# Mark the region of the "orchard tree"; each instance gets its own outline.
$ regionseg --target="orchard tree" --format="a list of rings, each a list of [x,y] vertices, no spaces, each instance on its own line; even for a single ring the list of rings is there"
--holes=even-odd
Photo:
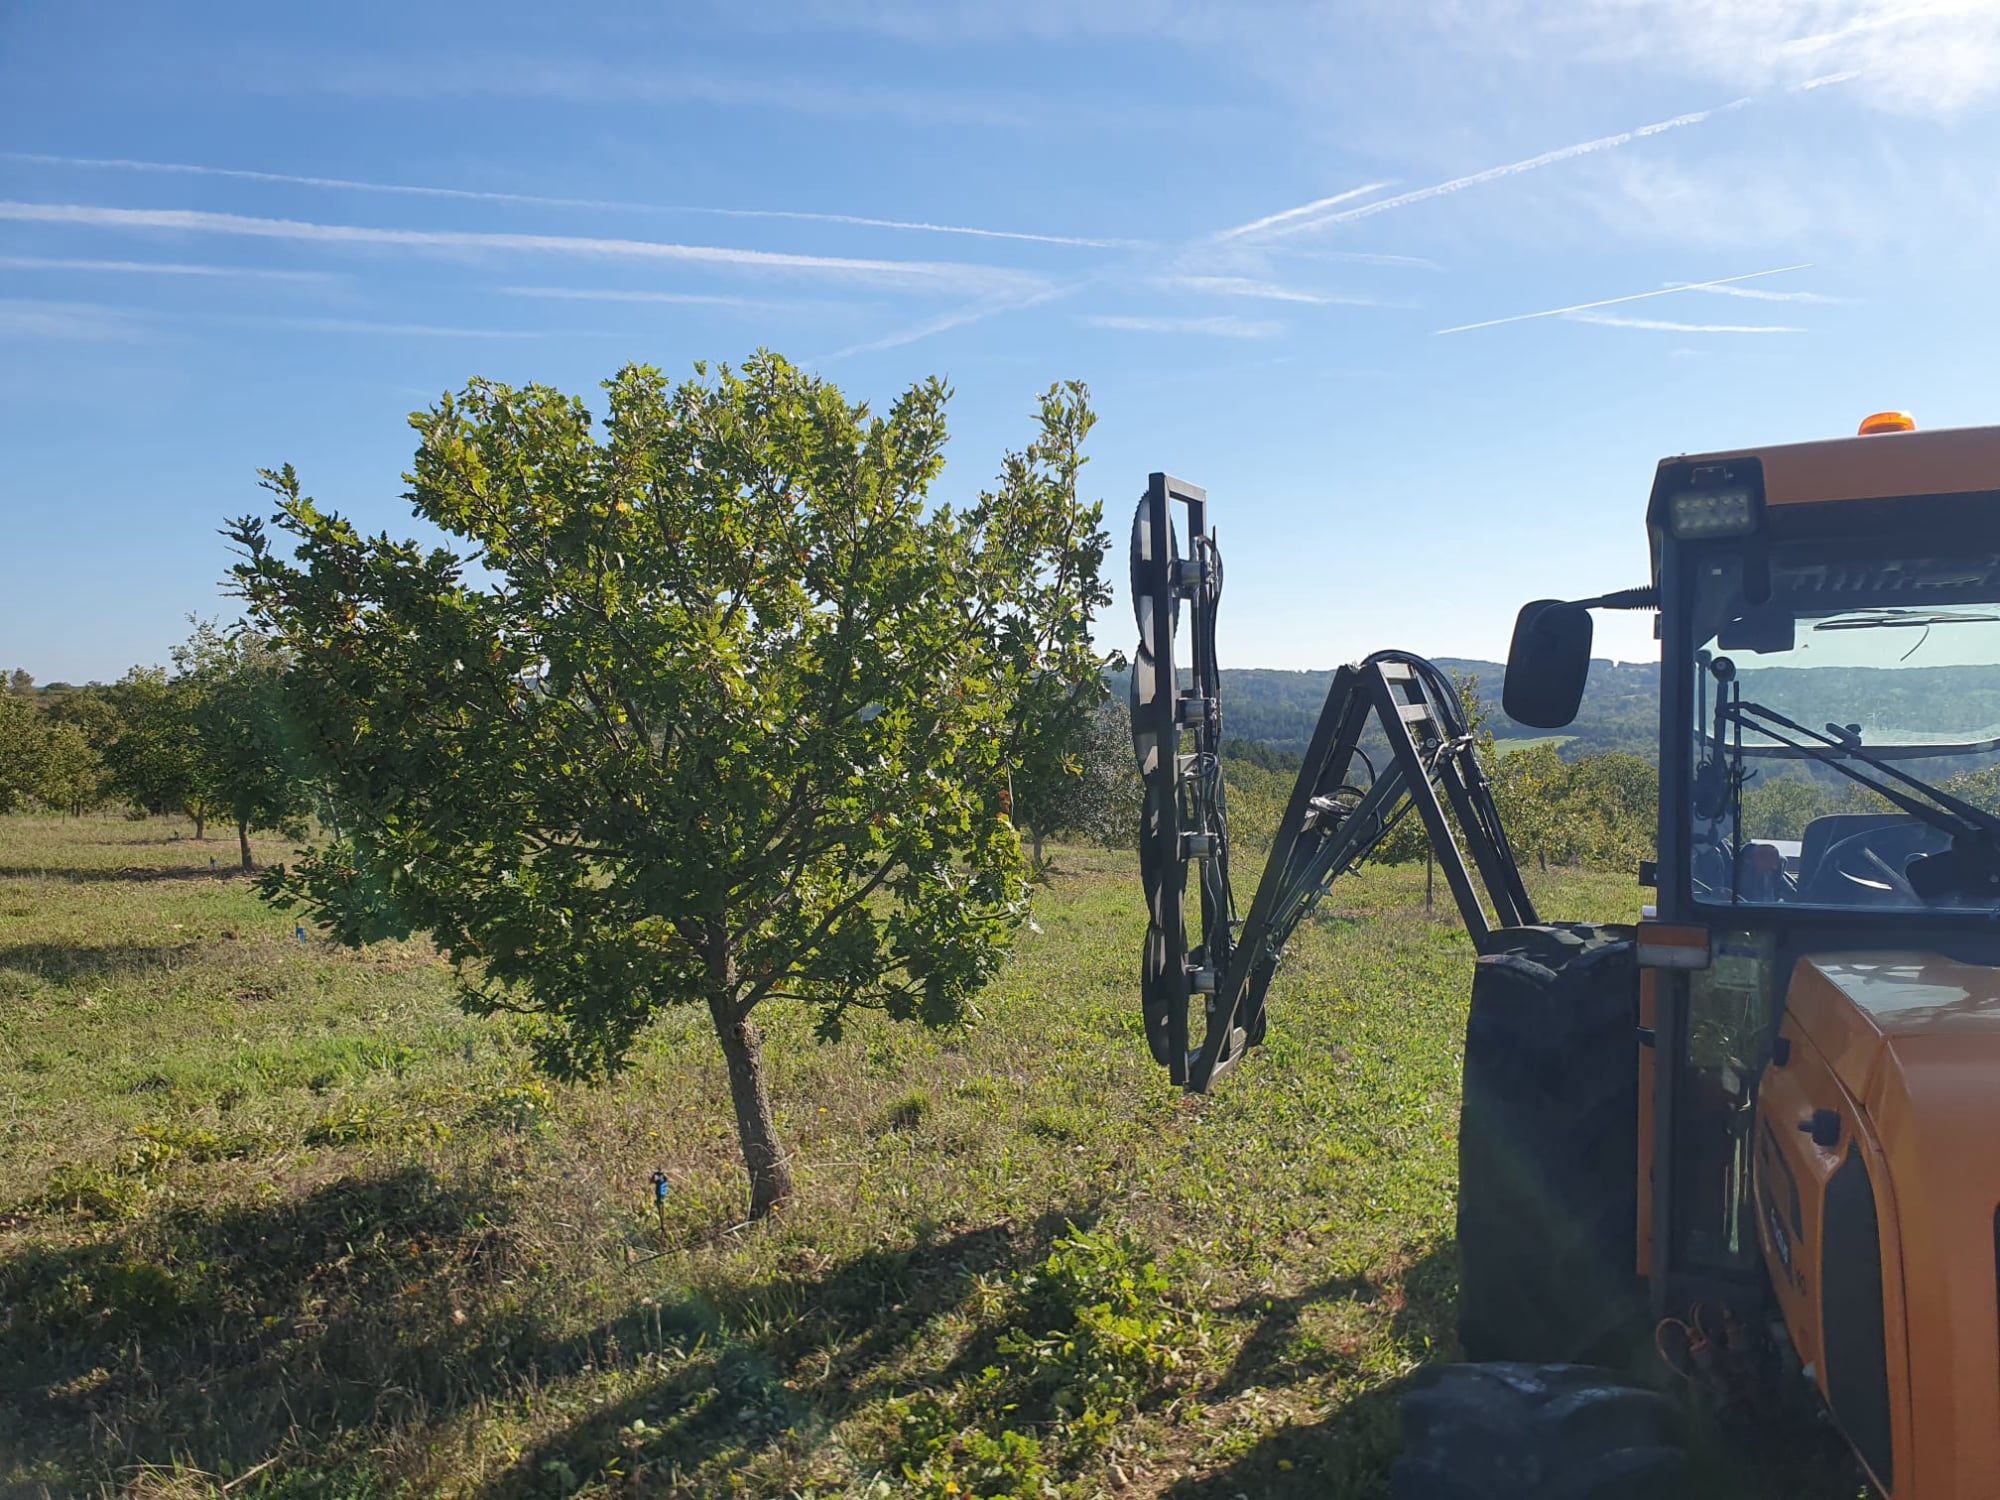
[[[289,559],[259,517],[236,522],[237,582],[255,621],[293,656],[289,702],[344,833],[266,883],[352,943],[427,928],[458,969],[470,1007],[539,1015],[538,1057],[559,1076],[590,1076],[617,1068],[647,1022],[671,1005],[705,1006],[724,1056],[755,1217],[767,1214],[793,1190],[767,1087],[756,1008],[781,999],[814,1007],[827,1038],[856,1007],[940,1026],[956,1021],[1002,961],[1027,907],[1027,871],[1008,809],[1009,775],[1034,762],[1102,673],[1088,625],[1106,599],[1100,509],[1077,500],[1080,447],[1092,421],[1081,385],[1055,386],[1041,399],[1039,437],[966,509],[933,505],[928,492],[942,469],[947,391],[936,379],[914,386],[879,416],[775,356],[672,385],[655,369],[630,366],[607,383],[607,420],[553,389],[478,382],[411,420],[421,437],[408,494],[418,516],[460,542],[451,549],[365,536],[306,497],[290,467],[265,476]]]
[[[43,782],[45,727],[31,700],[15,694],[0,695],[0,812],[12,812],[37,794]]]
[[[197,840],[203,838],[210,805],[202,771],[201,745],[194,714],[200,684],[192,680],[170,679],[162,669],[135,667],[105,693],[116,714],[115,733],[103,749],[112,794],[150,812],[186,811],[194,820]]]
[[[78,816],[101,800],[103,766],[84,731],[74,722],[65,721],[38,707],[33,696],[9,693],[0,697],[0,812],[9,811],[30,802]]]
[[[1014,816],[1031,833],[1033,862],[1038,869],[1044,865],[1044,839],[1059,832],[1103,844],[1127,846],[1141,816],[1144,794],[1133,760],[1129,711],[1121,704],[1101,702],[1063,719],[1055,750],[1042,765],[1014,778]]]
[[[253,629],[224,633],[211,622],[197,621],[188,642],[174,649],[180,707],[192,729],[196,752],[190,806],[197,812],[197,837],[207,816],[224,815],[232,821],[238,834],[241,869],[254,870],[249,833],[265,829],[301,837],[310,799],[291,737],[285,702],[287,661],[282,648]]]

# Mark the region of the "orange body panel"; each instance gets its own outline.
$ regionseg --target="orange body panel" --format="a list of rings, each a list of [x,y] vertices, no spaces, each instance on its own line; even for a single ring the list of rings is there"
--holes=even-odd
[[[2000,1204],[2000,971],[1921,953],[1825,954],[1801,961],[1789,990],[1781,1034],[1792,1040],[1792,1061],[1766,1069],[1760,1093],[1759,1130],[1770,1125],[1772,1140],[1759,1142],[1760,1189],[1768,1151],[1784,1159],[1799,1188],[1808,1245],[1817,1251],[1816,1205],[1853,1141],[1862,1148],[1879,1215],[1895,1469],[1894,1500],[1963,1500],[2000,1495],[2000,1247],[1995,1244]],[[1783,1268],[1766,1211],[1758,1224],[1781,1303],[1803,1360],[1820,1358],[1818,1283],[1811,1263]],[[1822,1107],[1838,1110],[1846,1127],[1836,1150],[1819,1148],[1796,1128]]]
[[[1665,461],[1703,463],[1753,457],[1762,460],[1766,506],[1908,496],[1957,494],[2000,490],[2000,426],[1878,434],[1683,457]]]

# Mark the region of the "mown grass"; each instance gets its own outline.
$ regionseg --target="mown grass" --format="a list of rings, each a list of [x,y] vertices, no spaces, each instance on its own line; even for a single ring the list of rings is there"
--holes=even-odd
[[[867,1021],[822,1047],[802,1015],[770,1014],[772,1080],[802,1191],[777,1223],[748,1226],[720,1059],[700,1016],[668,1017],[612,1085],[559,1087],[533,1075],[521,1023],[465,1018],[442,964],[420,943],[350,954],[299,935],[183,825],[13,817],[0,820],[0,1486],[8,1494],[871,1496],[985,1494],[1343,1497],[1378,1494],[1395,1445],[1394,1395],[1416,1365],[1452,1355],[1454,1130],[1470,945],[1445,912],[1423,913],[1421,868],[1372,872],[1343,886],[1301,934],[1275,988],[1272,1042],[1210,1099],[1183,1098],[1148,1061],[1133,999],[1142,919],[1132,859],[1063,848],[1019,950],[969,1029],[941,1035]],[[1533,876],[1548,917],[1629,915],[1640,892],[1614,877],[1554,871]]]

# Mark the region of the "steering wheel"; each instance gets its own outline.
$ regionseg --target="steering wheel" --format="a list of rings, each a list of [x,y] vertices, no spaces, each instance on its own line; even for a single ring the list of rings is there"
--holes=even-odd
[[[1690,877],[1695,894],[1699,896],[1713,896],[1726,899],[1732,887],[1732,859],[1727,844],[1718,837],[1697,834],[1692,841],[1690,856]]]
[[[1910,859],[1919,854],[1938,852],[1949,845],[1949,834],[1915,819],[1858,831],[1829,845],[1801,891],[1801,901],[1833,905],[1924,905],[1902,872]]]

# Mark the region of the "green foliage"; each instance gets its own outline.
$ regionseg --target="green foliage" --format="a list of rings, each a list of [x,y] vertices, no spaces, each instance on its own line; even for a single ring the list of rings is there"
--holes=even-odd
[[[237,828],[243,869],[253,868],[248,834],[265,829],[301,836],[310,801],[301,762],[292,745],[287,704],[287,657],[276,643],[249,629],[224,634],[211,623],[197,621],[190,639],[173,652],[179,673],[175,698],[192,731],[197,750],[193,792],[211,812],[227,816]]]
[[[1594,868],[1628,868],[1653,854],[1657,831],[1658,779],[1656,766],[1638,756],[1618,753],[1590,756],[1570,764],[1563,761],[1551,745],[1541,744],[1497,756],[1490,773],[1496,803],[1516,856],[1541,864],[1581,864]]]
[[[186,810],[203,822],[209,813],[200,742],[194,712],[200,685],[186,678],[171,679],[163,669],[135,667],[103,694],[114,716],[102,750],[109,775],[108,792],[138,808],[155,813]]]
[[[0,697],[0,812],[31,804],[79,815],[102,800],[103,766],[83,729],[77,723],[60,719],[37,707],[33,696],[12,692]]]
[[[1207,1334],[1201,1319],[1171,1302],[1169,1282],[1147,1251],[1130,1237],[1107,1230],[1074,1229],[1056,1241],[1045,1261],[1018,1281],[1016,1291],[1021,1325],[1002,1334],[997,1347],[1016,1362],[1059,1418],[1068,1437],[1095,1443],[1121,1417],[1169,1386],[1188,1365]]]
[[[1842,810],[1843,794],[1839,789],[1799,776],[1763,775],[1744,789],[1742,801],[1744,834],[1747,838],[1799,840],[1806,825],[1812,820]]]
[[[898,1428],[894,1454],[906,1494],[914,1500],[954,1500],[958,1497],[980,1497],[984,1500],[1042,1500],[1057,1493],[1054,1468],[1045,1460],[1040,1440],[1031,1434],[1003,1428],[996,1434],[965,1424],[958,1407],[932,1393],[920,1393],[897,1403]]]
[[[608,419],[552,389],[477,382],[412,420],[421,437],[410,481],[417,514],[461,543],[459,551],[363,536],[304,496],[290,468],[265,475],[296,562],[281,556],[260,519],[237,522],[238,584],[257,622],[295,661],[287,696],[344,832],[272,883],[347,943],[428,929],[458,968],[473,1006],[537,1014],[541,1061],[562,1076],[617,1067],[661,1009],[702,1002],[735,1060],[739,1127],[757,1107],[751,1008],[774,995],[807,1001],[830,1036],[856,1006],[947,1025],[996,971],[1026,910],[1026,869],[1006,803],[1010,775],[1051,758],[1102,675],[1088,638],[1106,537],[1073,488],[1090,416],[1081,386],[1056,386],[1040,402],[1041,434],[968,509],[930,505],[927,491],[943,466],[945,386],[925,381],[877,417],[773,355],[671,386],[656,370],[632,366],[607,383]]]
[[[1038,780],[1030,797],[1024,800],[1016,784],[1015,820],[1034,830],[1038,837],[1059,835],[1108,847],[1129,846],[1135,836],[1144,796],[1132,752],[1129,711],[1123,703],[1100,703],[1074,733],[1064,772],[1059,778]]]
[[[1196,1377],[1212,1337],[1206,1319],[1174,1299],[1168,1279],[1145,1248],[1125,1233],[1071,1226],[1039,1263],[1013,1277],[1002,1294],[994,1347],[1004,1362],[986,1366],[977,1378],[946,1393],[925,1392],[894,1402],[895,1434],[889,1456],[914,1494],[927,1497],[982,1496],[1035,1500],[1055,1493],[1056,1463],[1069,1467],[1107,1444],[1121,1421]]]
[[[1963,800],[1990,813],[2000,814],[2000,764],[1976,770],[1959,773],[1944,782],[1944,789]]]

